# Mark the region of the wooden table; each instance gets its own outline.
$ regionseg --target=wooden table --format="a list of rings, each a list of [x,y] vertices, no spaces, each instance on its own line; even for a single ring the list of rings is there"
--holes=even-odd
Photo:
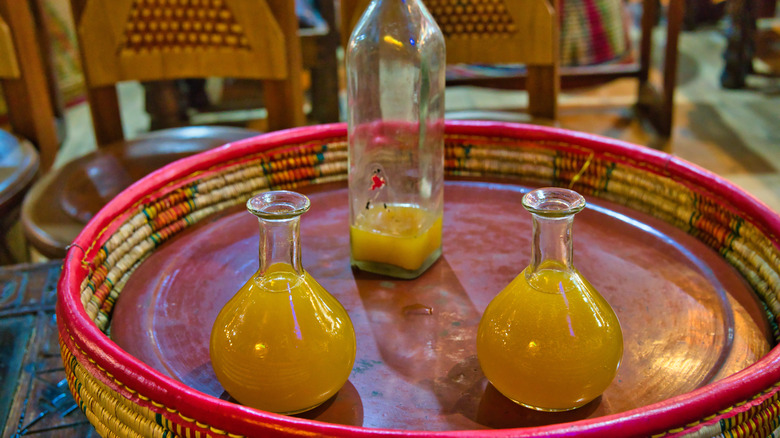
[[[56,299],[56,286],[61,267],[61,260],[40,264],[22,264],[0,268],[0,430],[2,438],[32,435],[36,437],[97,437],[98,435],[75,402],[68,388],[59,349],[54,310]]]

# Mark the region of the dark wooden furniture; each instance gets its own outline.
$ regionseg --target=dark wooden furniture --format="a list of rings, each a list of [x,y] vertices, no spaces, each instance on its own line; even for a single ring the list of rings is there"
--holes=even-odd
[[[7,237],[9,230],[19,217],[19,209],[24,195],[31,186],[39,168],[39,158],[34,148],[28,142],[19,142],[15,137],[4,131],[0,130],[0,264],[10,264],[19,261],[10,247]]]
[[[560,89],[572,89],[595,86],[625,77],[636,78],[638,82],[636,107],[641,116],[646,118],[660,135],[668,137],[672,133],[674,110],[674,96],[676,84],[679,33],[682,29],[684,10],[684,0],[670,0],[667,7],[666,26],[666,39],[663,51],[663,61],[660,74],[660,84],[651,80],[653,42],[652,38],[653,30],[659,18],[659,2],[655,0],[642,0],[641,33],[638,53],[628,62],[605,65],[577,66],[560,66]],[[512,77],[500,78],[476,78],[458,79],[448,82],[453,85],[471,85],[487,87],[511,89],[521,89],[529,87],[528,79],[524,74]]]
[[[559,88],[559,62],[558,51],[559,37],[557,16],[553,4],[546,0],[505,0],[498,2],[502,7],[470,11],[462,7],[428,7],[442,29],[447,46],[447,64],[502,63],[523,63],[527,65],[526,86],[529,96],[529,112],[532,116],[547,119],[556,119],[558,107],[557,100]],[[370,1],[366,0],[341,0],[342,42],[346,46],[352,30]],[[494,25],[492,30],[478,28],[471,21],[476,17]],[[530,37],[524,29],[533,29],[534,34]],[[470,23],[470,27],[461,23]]]
[[[232,117],[231,123],[254,125],[263,123],[252,119],[259,115],[254,110],[265,106],[262,82],[254,80],[232,80],[222,85],[223,94],[219,102],[210,101],[205,89],[205,79],[187,79],[176,81],[162,81],[144,84],[147,101],[146,110],[150,116],[152,129],[165,128],[190,124],[193,118],[207,118],[218,122]],[[303,20],[299,17],[298,39],[300,43],[302,59],[302,69],[309,72],[310,81],[308,97],[311,104],[307,119],[308,124],[340,122],[339,84],[337,52],[339,44],[339,34],[336,21],[334,0],[296,0],[296,12],[301,13],[300,9],[313,20]],[[223,116],[219,114],[242,109],[246,115],[236,115]]]
[[[336,19],[336,9],[334,0],[314,0],[313,3],[324,20],[320,25],[311,28],[299,30],[302,48],[303,67],[309,70],[311,75],[310,98],[312,104],[310,118],[314,123],[332,123],[340,121],[340,115],[338,65],[337,51],[340,44],[340,39]]]
[[[47,173],[32,187],[22,206],[21,220],[24,232],[32,246],[43,255],[50,258],[63,258],[67,248],[83,227],[102,206],[124,189],[143,176],[173,161],[208,149],[255,135],[253,131],[232,127],[184,127],[178,129],[155,131],[139,138],[110,145],[67,163],[56,171]]]
[[[13,132],[31,141],[39,150],[41,170],[47,171],[53,163],[60,145],[57,117],[62,117],[63,112],[61,99],[56,83],[51,62],[48,31],[44,21],[46,17],[41,12],[40,0],[0,0],[0,87],[3,91],[7,106],[10,125]]]
[[[775,59],[777,58],[777,48],[778,32],[777,27],[761,31],[757,27],[757,19],[762,18],[770,18],[775,16],[776,0],[728,0],[726,12],[729,19],[725,33],[727,45],[723,52],[724,66],[721,76],[721,86],[730,89],[739,89],[745,87],[747,77],[754,72],[753,61],[760,51],[759,45],[764,44],[766,52]],[[770,74],[774,76],[780,75],[776,68]],[[777,62],[772,62],[773,67],[777,67]]]
[[[124,139],[115,84],[127,80],[148,81],[166,81],[178,79],[216,77],[231,77],[263,80],[265,105],[268,110],[268,129],[273,130],[304,125],[300,46],[297,35],[298,26],[293,3],[288,0],[241,0],[203,1],[184,7],[171,3],[153,2],[135,2],[131,0],[71,0],[77,30],[89,101],[98,146]]]

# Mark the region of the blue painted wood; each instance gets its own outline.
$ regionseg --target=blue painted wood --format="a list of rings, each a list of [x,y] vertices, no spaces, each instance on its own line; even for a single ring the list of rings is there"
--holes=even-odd
[[[68,388],[58,344],[58,338],[54,308],[56,300],[56,285],[61,269],[61,261],[7,266],[0,268],[0,433],[0,437],[89,437],[98,436],[93,428],[75,402]]]

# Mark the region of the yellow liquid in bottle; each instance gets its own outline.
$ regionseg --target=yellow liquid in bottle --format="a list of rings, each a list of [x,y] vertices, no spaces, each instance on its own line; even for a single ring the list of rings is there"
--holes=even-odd
[[[524,271],[493,299],[486,309],[478,329],[477,352],[483,372],[497,390],[515,402],[537,410],[556,411],[573,409],[594,400],[608,387],[616,374],[623,353],[623,340],[619,322],[611,307],[583,276],[552,269],[540,269],[529,283]]]
[[[415,271],[421,268],[431,255],[441,248],[442,224],[441,215],[432,221],[426,221],[432,225],[422,230],[419,225],[426,223],[425,218],[429,213],[418,207],[388,204],[387,207],[381,206],[376,207],[366,212],[357,224],[351,226],[350,233],[351,252],[353,260],[393,265],[409,271]]]
[[[356,343],[353,325],[343,306],[307,273],[302,276],[296,275],[289,264],[278,263],[271,266],[265,276],[254,275],[222,309],[214,324],[210,341],[210,355],[213,367],[219,381],[230,395],[244,405],[272,412],[290,414],[306,411],[319,405],[335,394],[349,378],[355,358]]]

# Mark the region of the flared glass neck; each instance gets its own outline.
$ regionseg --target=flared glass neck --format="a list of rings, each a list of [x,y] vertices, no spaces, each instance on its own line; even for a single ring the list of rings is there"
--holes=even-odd
[[[249,199],[246,204],[248,211],[257,217],[260,225],[259,270],[259,276],[264,275],[270,267],[278,263],[290,265],[296,274],[303,275],[303,270],[301,262],[300,239],[300,216],[310,208],[310,202],[307,197],[299,193],[288,191],[269,191],[257,195]]]
[[[531,261],[525,275],[532,276],[542,270],[548,269],[569,271],[573,269],[573,251],[572,228],[574,215],[582,210],[586,204],[584,197],[572,190],[561,188],[548,187],[534,190],[526,194],[522,200],[523,206],[532,214],[533,224],[533,236]]]

